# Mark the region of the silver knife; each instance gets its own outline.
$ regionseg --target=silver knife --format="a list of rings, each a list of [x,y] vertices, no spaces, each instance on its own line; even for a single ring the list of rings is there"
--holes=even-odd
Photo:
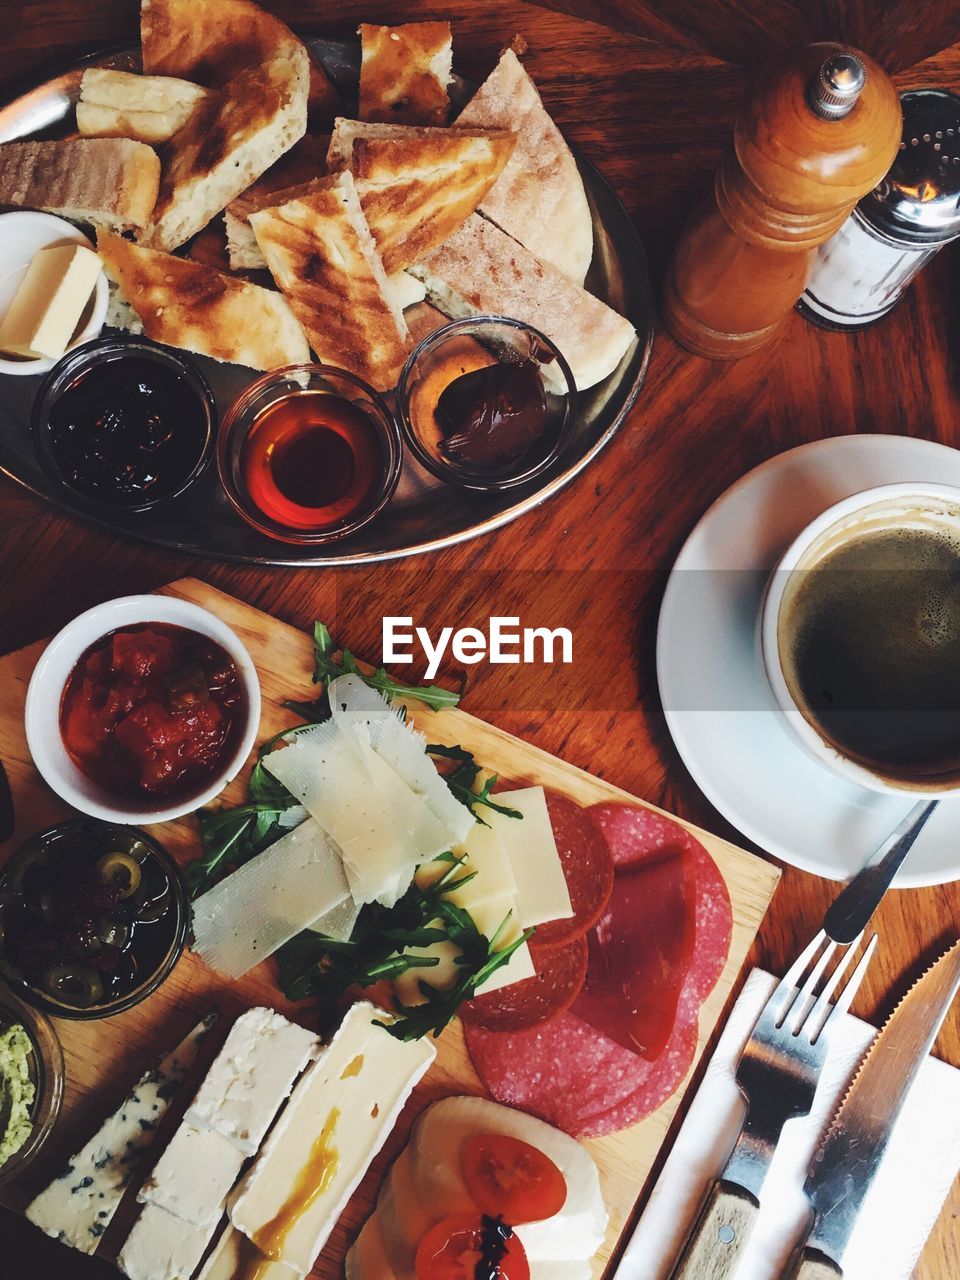
[[[799,1280],[835,1280],[843,1275],[844,1256],[864,1201],[877,1172],[905,1100],[960,987],[960,939],[909,990],[873,1042],[818,1149],[809,1168],[804,1190],[813,1210],[812,1227],[797,1259],[785,1274]]]

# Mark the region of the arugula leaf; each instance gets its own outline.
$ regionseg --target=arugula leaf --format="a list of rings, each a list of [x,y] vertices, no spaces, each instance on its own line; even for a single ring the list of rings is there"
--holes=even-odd
[[[362,670],[350,650],[337,645],[324,623],[317,621],[314,628],[315,668],[313,678],[314,683],[325,685],[342,675],[349,674],[357,675],[369,686],[379,692],[390,701],[412,699],[422,702],[434,710],[457,706],[461,700],[463,685],[459,691],[451,691],[433,684],[421,686],[404,684],[391,677],[382,666],[370,671]]]
[[[522,819],[523,815],[520,811],[498,803],[490,798],[499,776],[494,774],[485,779],[479,791],[475,790],[477,779],[483,770],[472,753],[459,746],[449,747],[433,743],[426,747],[428,755],[456,762],[457,767],[443,775],[449,789],[458,800],[469,808],[483,825],[488,825],[478,809],[486,807],[511,818]]]

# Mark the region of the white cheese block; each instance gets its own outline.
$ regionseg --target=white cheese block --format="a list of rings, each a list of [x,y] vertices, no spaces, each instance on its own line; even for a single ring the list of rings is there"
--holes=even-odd
[[[574,915],[548,812],[543,787],[535,787],[496,794],[497,801],[522,813],[522,821],[490,810],[484,817],[503,840],[512,865],[517,885],[520,922],[525,929],[552,920],[570,917]]]
[[[265,1259],[246,1237],[228,1224],[224,1229],[215,1247],[199,1274],[197,1280],[298,1280],[298,1273],[285,1265]]]
[[[395,1161],[382,1185],[378,1198],[375,1216],[379,1224],[379,1234],[386,1260],[398,1280],[415,1280],[415,1257],[420,1241],[439,1220],[427,1203],[419,1200],[413,1178],[409,1145]],[[451,1204],[455,1195],[459,1205],[456,1213],[472,1214],[478,1212],[461,1180],[460,1186],[452,1192],[446,1203]]]
[[[121,1249],[117,1260],[120,1270],[131,1280],[190,1280],[200,1261],[215,1231],[216,1223],[199,1226],[186,1223],[156,1205],[148,1204],[144,1208]]]
[[[263,766],[303,804],[340,849],[353,898],[360,904],[378,900],[385,891],[402,892],[412,877],[414,867],[444,851],[450,843],[446,832],[424,803],[380,757],[344,732],[331,720],[298,734],[290,744],[266,755]]]
[[[244,1155],[254,1154],[298,1076],[319,1048],[319,1043],[312,1033],[267,1008],[256,1007],[241,1015],[234,1024],[220,1053],[212,1065],[185,1116],[186,1122],[194,1127],[212,1129],[230,1142]]]
[[[409,1145],[412,1192],[420,1204],[428,1206],[434,1221],[461,1211],[465,1190],[461,1170],[461,1149],[466,1138],[483,1133],[501,1133],[521,1139],[544,1153],[558,1166],[567,1183],[567,1199],[561,1213],[546,1221],[521,1225],[516,1230],[532,1263],[593,1258],[603,1241],[608,1217],[601,1193],[597,1168],[583,1146],[568,1135],[524,1113],[477,1097],[447,1098],[430,1106],[417,1121]],[[403,1220],[408,1211],[405,1200],[397,1205],[397,1221]]]
[[[123,1103],[67,1165],[64,1171],[28,1205],[25,1216],[45,1233],[85,1253],[94,1253],[139,1165],[170,1102],[193,1063],[216,1017],[213,1013],[196,1026],[172,1052],[161,1059],[157,1066],[144,1074]]]
[[[340,906],[352,896],[339,852],[315,820],[309,818],[202,895],[193,905],[194,950],[212,967],[229,978],[239,978],[310,925],[318,917]]]
[[[377,1024],[389,1019],[383,1011],[364,1001],[351,1008],[330,1045],[302,1078],[257,1160],[232,1197],[229,1208],[231,1222],[267,1256],[283,1262],[303,1275],[310,1271],[347,1202],[392,1129],[412,1089],[433,1062],[436,1049],[427,1041],[400,1042]]]
[[[212,1130],[202,1129],[182,1123],[136,1197],[140,1203],[157,1205],[187,1223],[214,1226],[221,1218],[225,1200],[238,1178],[245,1156],[234,1144]]]
[[[35,254],[0,326],[0,352],[21,357],[60,359],[71,341],[102,269],[101,258],[90,248],[79,243],[49,245]]]
[[[346,675],[330,683],[328,693],[333,719],[346,733],[363,733],[363,738],[376,752],[424,802],[448,833],[451,846],[461,845],[477,823],[472,811],[455,798],[426,751],[426,739],[403,718],[403,714],[356,675]]]

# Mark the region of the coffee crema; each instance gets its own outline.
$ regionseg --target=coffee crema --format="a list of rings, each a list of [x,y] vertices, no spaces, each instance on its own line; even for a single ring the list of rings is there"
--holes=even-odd
[[[778,617],[778,643],[781,663],[789,691],[808,722],[837,750],[875,772],[896,781],[937,783],[960,771],[960,538],[945,527],[876,527],[839,544],[810,567],[794,570],[785,590]]]

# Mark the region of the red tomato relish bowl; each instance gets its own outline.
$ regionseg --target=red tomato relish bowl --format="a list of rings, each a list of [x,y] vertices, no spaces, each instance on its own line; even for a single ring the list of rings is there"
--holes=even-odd
[[[26,693],[25,736],[36,768],[55,794],[81,812],[107,821],[141,825],[169,821],[195,811],[215,798],[241,770],[255,744],[261,713],[260,685],[251,657],[234,631],[208,610],[174,597],[147,594],[122,597],[100,604],[78,616],[52,639],[38,661]],[[78,707],[79,722],[92,728],[89,741],[106,744],[97,767],[75,749],[71,703]],[[122,688],[123,704],[103,739],[105,715],[113,715],[110,680],[128,681]],[[111,759],[119,762],[122,785],[105,767]],[[163,768],[179,781],[166,789]],[[210,676],[212,661],[223,674]]]

